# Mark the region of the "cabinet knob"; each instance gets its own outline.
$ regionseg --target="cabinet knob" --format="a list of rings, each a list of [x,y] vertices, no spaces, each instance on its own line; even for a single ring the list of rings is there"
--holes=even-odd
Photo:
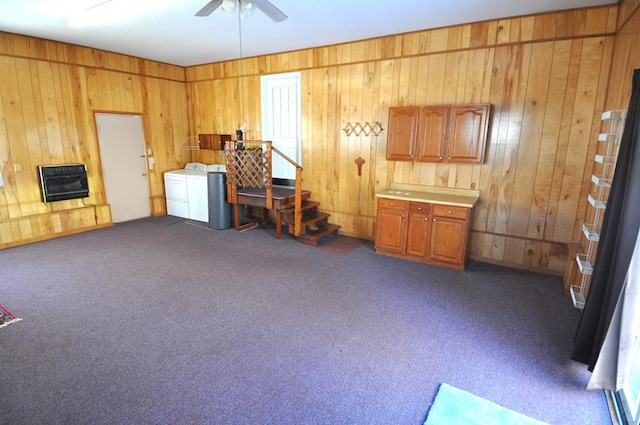
[[[415,155],[410,155],[410,159],[411,157],[413,160],[414,156]]]
[[[417,207],[417,210],[421,211],[422,209],[422,207]]]
[[[450,210],[448,210],[448,214],[452,214],[452,211]]]
[[[401,214],[401,218],[405,218],[405,217],[404,213],[402,216]]]
[[[426,217],[422,220],[427,221],[430,219],[427,217]]]
[[[451,161],[451,157],[448,157],[447,160],[450,161]]]
[[[443,157],[441,156],[439,156],[439,160],[443,160]]]
[[[431,220],[434,222],[436,222],[436,219],[434,218]]]
[[[388,204],[392,207],[396,205],[393,203]]]

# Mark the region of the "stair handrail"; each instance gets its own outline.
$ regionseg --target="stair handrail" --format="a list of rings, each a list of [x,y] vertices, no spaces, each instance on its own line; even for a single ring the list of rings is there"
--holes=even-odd
[[[296,168],[296,174],[294,192],[294,235],[299,238],[302,234],[302,170],[303,170],[302,166],[290,158],[285,154],[274,146],[272,144],[271,149]],[[267,142],[271,144],[273,142]]]

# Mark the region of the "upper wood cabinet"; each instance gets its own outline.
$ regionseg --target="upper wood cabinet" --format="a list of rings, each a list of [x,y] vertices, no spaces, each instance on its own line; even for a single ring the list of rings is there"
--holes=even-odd
[[[466,104],[464,105],[450,105],[395,107],[389,108],[389,118],[387,146],[387,160],[431,162],[483,163],[491,104]]]
[[[451,162],[472,163],[482,163],[484,159],[484,155],[489,122],[490,104],[468,104],[466,105],[452,105],[450,110],[449,125],[447,139],[446,159]]]
[[[199,134],[198,139],[200,143],[200,149],[213,150],[224,150],[225,142],[231,140],[231,135],[225,134]]]
[[[411,161],[415,159],[416,149],[416,142],[418,138],[419,125],[420,121],[420,108],[416,107],[395,107],[389,109],[389,125],[387,144],[387,159],[392,160],[398,160]]]
[[[420,129],[416,143],[418,146],[418,152],[417,160],[421,162],[439,162],[443,160],[443,154],[447,149],[447,137],[450,115],[450,107],[446,105],[441,106],[424,106],[419,108],[420,124]]]

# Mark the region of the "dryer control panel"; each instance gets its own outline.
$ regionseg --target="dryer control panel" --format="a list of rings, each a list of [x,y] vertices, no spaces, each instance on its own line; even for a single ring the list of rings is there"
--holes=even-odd
[[[202,163],[187,163],[184,170],[201,171],[203,172],[206,171],[207,165]]]

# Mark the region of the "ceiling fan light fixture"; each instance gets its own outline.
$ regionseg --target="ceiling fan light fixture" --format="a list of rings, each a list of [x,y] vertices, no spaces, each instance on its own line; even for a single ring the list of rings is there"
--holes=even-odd
[[[213,13],[220,6],[225,13],[234,16],[238,16],[240,20],[245,17],[250,16],[254,13],[256,9],[259,9],[273,21],[277,23],[286,20],[288,17],[268,0],[210,0],[194,15],[200,17],[206,17]]]
[[[237,13],[238,7],[238,0],[223,0],[222,7],[223,11],[228,14],[230,15],[234,15]]]
[[[241,17],[245,17],[253,15],[256,9],[256,7],[252,0],[239,0],[241,8]]]
[[[252,0],[223,0],[222,5],[223,11],[229,15],[235,16],[240,12],[240,18],[244,18],[253,15],[255,11],[256,7]]]

